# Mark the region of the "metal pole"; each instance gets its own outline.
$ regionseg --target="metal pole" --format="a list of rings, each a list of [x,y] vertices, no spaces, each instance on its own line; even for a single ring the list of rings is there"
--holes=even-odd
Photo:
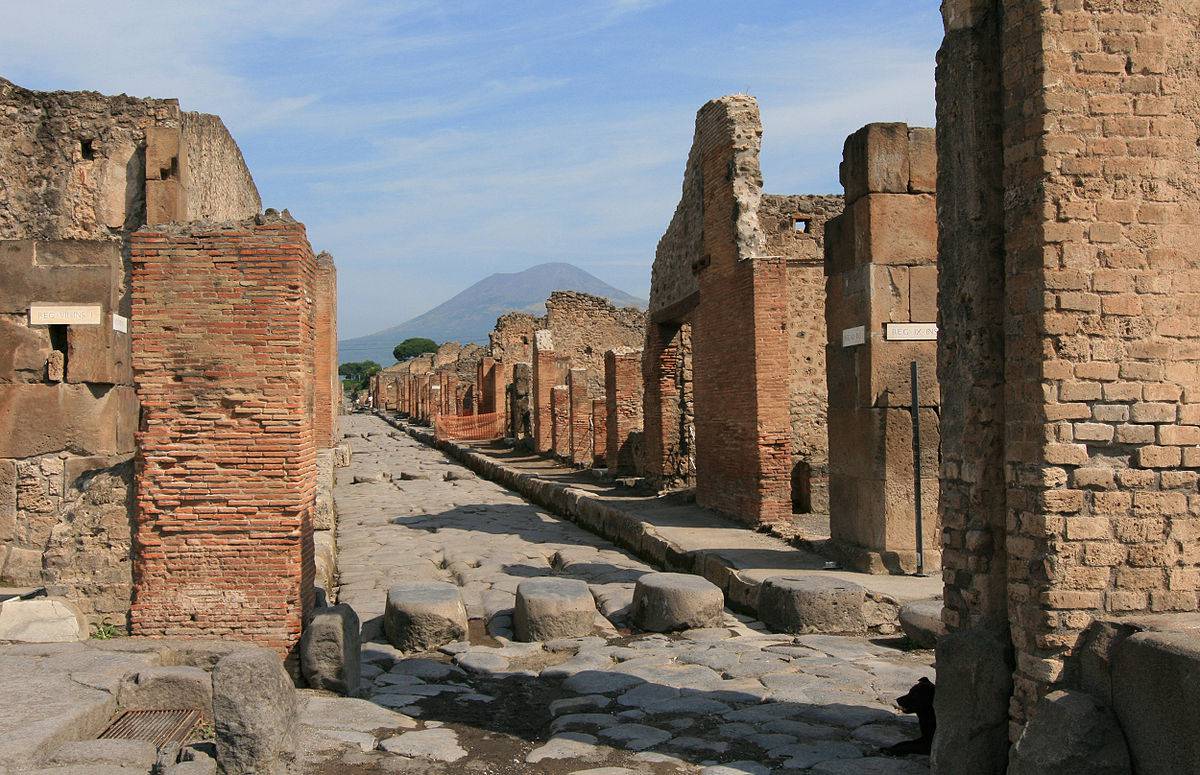
[[[911,413],[913,432],[914,492],[915,531],[917,566],[916,575],[924,576],[923,526],[922,521],[922,484],[920,418],[919,411],[918,363],[914,359],[911,363]]]

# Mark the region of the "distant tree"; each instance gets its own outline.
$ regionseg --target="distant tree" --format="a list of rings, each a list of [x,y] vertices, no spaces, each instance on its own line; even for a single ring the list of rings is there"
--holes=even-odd
[[[398,362],[402,362],[422,354],[437,352],[438,345],[433,340],[422,337],[411,337],[396,345],[393,351],[393,355]]]
[[[359,362],[349,362],[341,364],[338,371],[339,375],[343,377],[343,386],[347,393],[354,394],[366,388],[369,383],[370,377],[379,372],[382,367],[371,359]]]

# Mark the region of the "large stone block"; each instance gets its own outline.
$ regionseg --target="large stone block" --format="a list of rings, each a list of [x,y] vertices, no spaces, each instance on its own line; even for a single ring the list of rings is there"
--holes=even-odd
[[[936,145],[936,132],[935,128],[917,127],[908,127],[910,174],[909,191],[913,193],[934,193],[937,189],[937,177],[938,161]]]
[[[636,581],[630,617],[635,626],[648,632],[667,632],[686,629],[719,626],[723,618],[724,597],[720,588],[703,577],[678,573],[650,573],[642,576]]]
[[[384,616],[384,628],[388,641],[395,647],[407,652],[428,650],[466,637],[468,627],[467,613],[458,587],[454,584],[435,582],[409,582],[392,586],[388,591]]]
[[[60,643],[86,640],[89,634],[86,619],[78,608],[68,600],[55,597],[41,597],[25,600],[11,599],[0,604],[0,641],[11,641],[31,643]]]
[[[212,676],[214,725],[218,761],[225,775],[287,775],[296,759],[299,733],[297,693],[277,654],[267,649],[249,649],[225,656],[216,663]]]
[[[901,606],[899,613],[899,623],[906,636],[918,647],[931,649],[936,647],[937,640],[948,632],[942,620],[943,601],[939,599],[913,601]]]
[[[0,386],[0,458],[24,458],[63,450],[85,455],[109,455],[134,451],[133,435],[137,426],[137,399],[133,387],[117,386],[106,389],[94,389],[81,385],[11,384]]]
[[[347,604],[340,604],[316,610],[312,616],[302,636],[300,662],[302,673],[311,688],[323,689],[347,696],[355,696],[358,692],[360,673],[361,628],[359,618],[353,609]]]
[[[0,317],[0,382],[40,382],[46,379],[46,365],[52,351],[52,347],[46,327],[30,327],[6,317]]]
[[[1200,715],[1195,710],[1200,707],[1200,644],[1194,632],[1145,632],[1130,636],[1117,645],[1111,670],[1112,704],[1128,742],[1135,771],[1139,773],[1200,773]]]
[[[760,585],[757,610],[759,618],[773,630],[796,634],[817,633],[855,635],[865,633],[866,627],[863,612],[865,588],[852,582],[832,577],[808,575],[801,577],[769,577]]]
[[[933,743],[931,765],[934,773],[970,773],[974,775],[1003,775],[1007,767],[1009,743],[1008,732],[1009,699],[1012,693],[1013,655],[1007,632],[996,628],[980,627],[950,633],[939,640],[936,651],[937,689],[934,703],[938,724]]]
[[[595,601],[586,582],[574,579],[546,577],[521,581],[517,587],[514,614],[514,627],[516,639],[520,641],[540,641],[589,635],[593,632],[596,613]]]
[[[936,196],[927,194],[868,194],[847,207],[846,211],[852,222],[852,230],[854,263],[867,263],[901,265],[916,265],[935,264],[937,259]]]
[[[873,123],[864,127],[847,137],[843,151],[843,161],[840,168],[840,178],[845,190],[846,201],[848,205],[868,193],[908,193],[910,178],[909,133],[907,125],[902,123]]]
[[[1095,699],[1083,692],[1056,691],[1047,695],[1034,708],[1032,716],[1010,753],[1008,775],[1132,775],[1129,753],[1122,731],[1110,709],[1097,703]],[[1196,771],[1194,767],[1189,770],[1152,769],[1144,772],[1174,772]]]
[[[208,720],[212,720],[212,679],[206,671],[197,667],[179,666],[145,668],[124,678],[118,688],[117,701],[121,710],[162,709],[178,709],[197,710]]]

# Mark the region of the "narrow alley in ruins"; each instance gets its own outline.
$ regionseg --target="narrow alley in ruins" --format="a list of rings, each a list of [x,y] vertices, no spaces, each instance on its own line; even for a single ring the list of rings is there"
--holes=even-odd
[[[879,749],[919,735],[915,717],[899,714],[893,703],[921,677],[932,677],[932,652],[900,650],[901,639],[774,635],[757,622],[726,611],[721,625],[666,635],[631,632],[626,616],[636,579],[654,569],[611,544],[485,480],[373,416],[344,416],[342,430],[353,450],[351,467],[339,471],[336,491],[341,602],[350,604],[363,622],[362,695],[380,710],[364,711],[365,701],[309,694],[302,716],[309,771],[326,773],[414,772],[677,773],[703,772],[716,774],[792,772],[906,775],[929,772],[927,756],[883,757]],[[469,639],[420,654],[398,652],[383,637],[382,620],[388,587],[417,580],[458,584],[470,618]],[[542,575],[587,581],[599,611],[592,636],[527,643],[513,642],[512,613],[518,583]]]

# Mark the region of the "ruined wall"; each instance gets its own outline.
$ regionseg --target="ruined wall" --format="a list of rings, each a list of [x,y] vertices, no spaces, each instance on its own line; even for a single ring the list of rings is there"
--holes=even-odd
[[[149,227],[133,236],[133,372],[143,412],[138,451],[135,598],[131,616],[135,634],[160,636],[193,635],[251,640],[287,655],[296,647],[304,618],[314,602],[312,523],[316,479],[313,399],[315,320],[312,299],[317,264],[301,224],[270,212],[264,218],[218,225]]]
[[[1003,618],[996,598],[1003,594],[1014,657],[1010,737],[1017,735],[1043,695],[1055,687],[1080,687],[1115,705],[1138,771],[1192,771],[1198,763],[1169,739],[1179,708],[1155,697],[1129,706],[1116,689],[1138,665],[1106,660],[1122,646],[1087,645],[1099,622],[1135,623],[1143,614],[1155,614],[1158,628],[1185,630],[1174,614],[1197,610],[1200,546],[1195,525],[1200,426],[1195,407],[1198,345],[1194,313],[1199,265],[1194,255],[1200,168],[1195,152],[1200,105],[1197,96],[1200,17],[1194,3],[1172,0],[1154,4],[945,3],[947,38],[939,58],[940,140],[958,158],[984,159],[964,166],[958,190],[969,195],[939,218],[947,233],[941,310],[949,348],[976,377],[977,389],[953,409],[944,444],[955,456],[945,481],[947,534],[946,621],[956,631],[973,635],[976,624]],[[961,298],[949,283],[969,271],[1003,279],[1002,289],[981,288],[977,315],[954,310]],[[995,482],[976,473],[975,466],[997,460],[996,423],[1002,421],[1006,476],[1003,521],[995,511]],[[939,690],[959,694],[972,675],[939,653]],[[935,760],[954,766],[962,734],[937,745]],[[995,360],[1003,353],[1003,408],[996,413]],[[982,519],[961,512],[976,498],[988,499]]]
[[[637,473],[642,453],[640,449],[643,435],[643,384],[641,370],[642,350],[632,348],[620,348],[607,351],[605,359],[605,405],[606,409],[605,428],[607,436],[605,443],[606,462],[611,472],[616,475],[631,475]]]
[[[340,396],[338,366],[336,318],[336,269],[332,256],[324,251],[316,256],[317,268],[314,290],[315,338],[316,347],[315,384],[314,392],[316,445],[320,449],[334,446],[339,439],[337,424]]]
[[[603,394],[604,352],[612,347],[635,347],[641,345],[645,337],[646,315],[634,307],[618,308],[604,298],[574,291],[554,291],[546,301],[547,314],[545,327],[552,332],[556,356],[570,361],[571,367],[588,369],[590,389],[596,397]]]
[[[182,115],[175,100],[143,99],[86,92],[34,92],[0,79],[0,426],[7,420],[0,457],[0,578],[12,584],[40,584],[75,601],[95,623],[125,624],[130,599],[131,459],[139,412],[130,375],[129,292],[126,261],[129,235],[154,213],[183,218],[186,199],[177,188],[188,172],[186,146],[181,150]],[[31,321],[30,307],[43,303],[97,306],[99,314],[86,322],[42,324]],[[220,190],[217,171],[202,167],[191,174],[196,183]],[[226,145],[211,160],[236,147],[226,133]],[[242,184],[254,187],[242,164]]]
[[[183,182],[187,200],[186,219],[219,221],[241,219],[254,215],[261,210],[261,198],[238,146],[218,116],[193,112],[181,112],[180,117],[183,143],[186,148],[187,167]]]
[[[123,230],[137,228],[145,219],[145,140],[147,128],[160,125],[178,127],[181,119],[177,100],[150,100],[121,96],[110,97],[93,92],[38,92],[26,90],[0,78],[0,195],[0,239],[106,239]]]
[[[917,569],[910,363],[917,361],[920,405],[923,549],[928,567],[938,567],[940,542],[937,511],[938,433],[935,329],[913,337],[888,327],[937,322],[936,158],[932,130],[897,124],[869,124],[846,140],[841,175],[846,192],[846,212],[828,223],[826,229],[830,492],[831,535],[847,564],[864,571],[906,573]]]
[[[782,195],[763,195],[757,215],[766,241],[766,253],[786,258],[789,392],[789,410],[791,426],[791,491],[792,511],[798,513],[828,513],[828,444],[825,357],[826,330],[825,323],[824,233],[826,220],[843,212],[842,196]]]

